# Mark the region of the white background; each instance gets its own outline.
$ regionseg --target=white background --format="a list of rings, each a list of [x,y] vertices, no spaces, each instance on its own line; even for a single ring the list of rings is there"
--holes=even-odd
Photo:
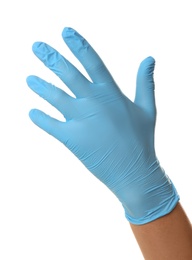
[[[156,129],[156,151],[161,164],[174,183],[180,195],[182,204],[191,220],[192,219],[191,158],[192,137],[191,114],[192,109],[191,98],[192,79],[191,74],[192,45],[191,30],[192,19],[191,12],[191,1],[166,1],[142,0],[126,1],[120,0],[116,1],[58,0],[18,1],[9,0],[0,2],[0,62],[1,66],[0,81],[0,201],[0,259],[5,260],[81,259],[85,260],[106,259],[132,259],[138,260],[143,259],[120,204],[111,192],[85,169],[83,165],[59,142],[35,126],[28,117],[28,113],[31,108],[37,107],[54,116],[60,116],[57,112],[28,88],[25,80],[28,75],[35,74],[58,86],[63,87],[60,81],[32,54],[31,47],[34,41],[45,41],[57,49],[67,58],[77,66],[81,67],[65,45],[60,35],[65,26],[73,27],[88,40],[101,56],[122,90],[132,99],[134,98],[135,84],[135,79],[139,63],[146,57],[150,55],[156,59],[155,79],[156,85],[156,98],[158,113]]]

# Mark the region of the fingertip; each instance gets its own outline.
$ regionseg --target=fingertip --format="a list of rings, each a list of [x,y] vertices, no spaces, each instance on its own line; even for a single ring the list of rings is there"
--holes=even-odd
[[[33,108],[35,109],[31,109],[29,112],[29,116],[32,122],[41,128],[44,126],[47,115],[43,112],[41,110],[37,109]]]
[[[155,66],[155,59],[151,56],[149,56],[143,60],[140,65],[138,73],[140,75],[144,74],[145,75],[151,75],[151,73],[153,73]]]
[[[30,75],[26,77],[26,82],[28,85],[29,87],[32,82],[33,84],[34,78],[36,76]]]
[[[86,39],[80,34],[77,31],[70,27],[65,27],[62,33],[62,36],[64,41],[69,48],[78,59],[80,54],[80,56],[81,56],[85,54],[88,50],[90,47],[90,46]]]
[[[41,47],[42,42],[37,42],[39,41],[35,42],[34,42],[32,46],[32,51],[35,52],[38,48],[39,50],[40,45]]]
[[[36,109],[32,109],[28,112],[30,113],[28,114],[31,120],[34,121],[34,119],[37,115],[38,114],[38,110]]]
[[[146,59],[149,61],[154,62],[155,62],[155,61],[154,57],[150,56],[149,55]]]
[[[151,64],[149,65],[155,65],[155,59],[151,56],[149,56],[143,60],[142,63],[147,65]]]
[[[42,80],[36,76],[31,75],[27,77],[26,80],[28,87],[36,93],[40,95],[41,97],[42,95],[42,82],[41,82]]]
[[[27,85],[29,85],[30,79],[31,76],[27,76],[25,80],[26,80]]]
[[[35,55],[41,60],[44,61],[44,60],[46,61],[47,54],[50,52],[50,46],[47,44],[43,42],[34,42],[32,46],[32,50]]]
[[[62,33],[62,36],[64,40],[68,46],[73,48],[74,47],[78,49],[80,49],[86,47],[88,43],[87,42],[82,35],[80,35],[77,31],[70,27],[65,27]]]
[[[69,27],[64,27],[63,31],[62,32],[62,37],[65,38],[66,38],[70,35],[74,34],[76,32],[73,28]]]

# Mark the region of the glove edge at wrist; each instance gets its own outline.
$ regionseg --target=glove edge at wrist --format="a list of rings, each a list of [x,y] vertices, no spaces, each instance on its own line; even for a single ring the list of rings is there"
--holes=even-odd
[[[146,210],[145,215],[142,215],[144,216],[138,218],[134,218],[134,217],[127,213],[126,207],[123,204],[123,206],[125,210],[125,216],[128,221],[132,224],[137,225],[141,225],[146,224],[164,216],[172,212],[176,206],[180,199],[180,198],[174,185],[169,179],[170,184],[170,188],[171,194],[169,197],[165,198],[162,195],[162,200],[159,202],[158,202],[156,206],[149,210]],[[142,204],[142,200],[141,198],[141,202]]]

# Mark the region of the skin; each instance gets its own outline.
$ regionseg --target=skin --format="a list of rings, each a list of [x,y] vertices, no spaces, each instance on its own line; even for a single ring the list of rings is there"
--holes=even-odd
[[[133,232],[141,250],[145,260],[192,260],[192,227],[190,222],[181,204],[179,202],[172,212],[158,219],[147,224],[141,225],[136,225],[130,224]]]

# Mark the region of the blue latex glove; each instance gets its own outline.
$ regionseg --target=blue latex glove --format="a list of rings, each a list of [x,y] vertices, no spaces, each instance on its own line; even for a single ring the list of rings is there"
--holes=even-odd
[[[33,51],[38,58],[62,80],[74,94],[76,98],[72,97],[62,90],[43,80],[35,76],[28,76],[27,81],[29,87],[61,112],[66,119],[62,122],[53,118],[43,112],[36,109],[31,110],[29,115],[31,119],[35,124],[60,141],[73,152],[82,163],[117,196],[124,208],[127,219],[134,224],[143,224],[154,220],[172,211],[178,202],[179,197],[171,181],[160,166],[155,154],[154,143],[154,132],[156,115],[153,74],[155,61],[152,57],[148,57],[141,63],[138,71],[136,93],[135,101],[133,102],[122,93],[111,75],[98,55],[86,40],[74,30],[71,28],[64,28],[62,35],[65,42],[72,52],[84,67],[91,79],[91,82],[73,65],[54,49],[45,43],[41,42],[34,43],[33,47]]]

